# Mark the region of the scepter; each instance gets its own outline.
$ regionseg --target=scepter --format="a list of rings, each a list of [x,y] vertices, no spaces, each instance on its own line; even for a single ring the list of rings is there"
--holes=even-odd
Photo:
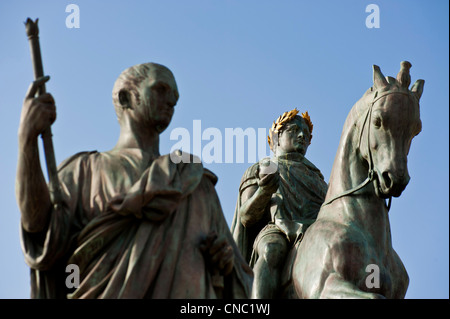
[[[51,128],[50,126],[44,130],[41,135],[43,143],[45,157],[49,182],[49,190],[51,201],[55,207],[61,205],[62,197],[59,182],[53,145]],[[27,18],[25,25],[30,47],[30,50],[35,80],[44,76],[42,60],[39,39],[38,18],[34,22],[29,18]],[[46,93],[46,89],[45,84],[42,84],[36,93],[39,96]]]

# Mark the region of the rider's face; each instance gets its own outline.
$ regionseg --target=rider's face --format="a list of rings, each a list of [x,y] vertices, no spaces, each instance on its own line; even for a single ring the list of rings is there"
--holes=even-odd
[[[285,125],[279,135],[278,141],[278,145],[276,149],[276,154],[280,155],[288,153],[297,152],[303,155],[305,155],[308,147],[310,143],[311,134],[308,126],[303,118],[296,116],[295,118]]]

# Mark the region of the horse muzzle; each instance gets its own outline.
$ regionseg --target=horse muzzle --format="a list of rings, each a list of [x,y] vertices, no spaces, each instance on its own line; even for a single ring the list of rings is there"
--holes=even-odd
[[[377,177],[374,180],[374,184],[376,195],[381,198],[395,197],[399,197],[402,193],[408,184],[410,179],[409,173],[395,174],[389,171],[385,171],[380,174],[376,173]]]

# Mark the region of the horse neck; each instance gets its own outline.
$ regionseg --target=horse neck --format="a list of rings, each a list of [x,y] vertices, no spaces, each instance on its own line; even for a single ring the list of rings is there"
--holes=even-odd
[[[363,128],[364,119],[367,113],[368,105],[364,96],[353,107],[346,120],[342,133],[340,142],[331,173],[325,202],[343,193],[360,185],[368,176],[368,165],[363,159],[359,148],[361,131]],[[351,224],[362,229],[367,233],[371,233],[375,240],[380,244],[390,244],[391,241],[389,220],[385,203],[385,200],[377,197],[374,190],[373,183],[369,183],[362,189],[350,195],[342,197],[323,207],[318,218],[328,218],[343,224]]]

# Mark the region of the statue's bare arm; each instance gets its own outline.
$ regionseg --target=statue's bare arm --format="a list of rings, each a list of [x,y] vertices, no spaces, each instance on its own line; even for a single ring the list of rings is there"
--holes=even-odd
[[[16,181],[16,195],[21,214],[21,220],[24,230],[31,232],[38,232],[44,229],[47,225],[52,207],[48,187],[42,171],[39,157],[38,140],[38,136],[56,120],[56,110],[53,97],[47,93],[35,98],[35,95],[40,86],[48,80],[48,77],[43,77],[33,82],[29,88],[24,101],[21,116],[18,133],[18,163]]]
[[[245,227],[249,227],[253,225],[262,218],[273,193],[277,190],[279,182],[279,174],[278,171],[270,174],[258,174],[258,185],[253,185],[246,188],[241,195],[241,206],[240,210],[241,222]]]

